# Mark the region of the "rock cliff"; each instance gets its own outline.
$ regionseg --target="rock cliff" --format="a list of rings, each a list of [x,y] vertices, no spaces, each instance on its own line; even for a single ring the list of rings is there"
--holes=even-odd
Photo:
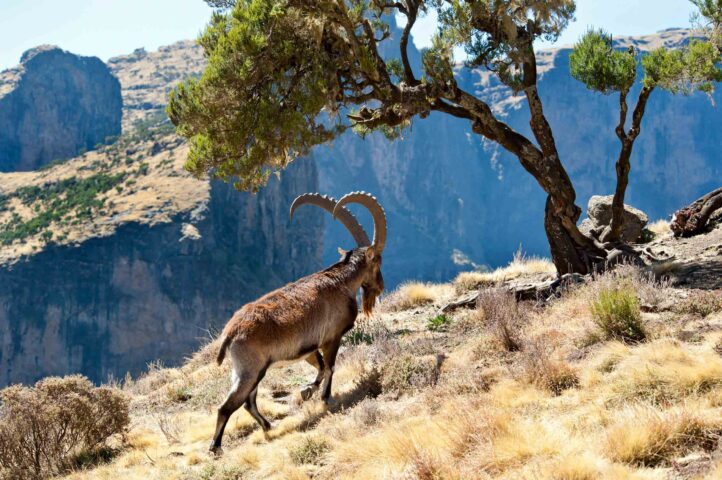
[[[72,54],[53,46],[41,46],[24,53],[18,67],[0,73],[0,172],[34,170],[53,161],[74,157],[79,151],[93,149],[96,144],[105,142],[108,137],[118,136],[121,126],[121,97],[120,84],[103,62],[96,57],[83,57]]]
[[[47,375],[81,372],[96,381],[142,371],[153,360],[172,365],[197,348],[209,331],[221,327],[233,312],[249,300],[318,268],[321,263],[322,213],[311,209],[300,211],[291,224],[287,209],[297,194],[318,189],[318,176],[314,162],[308,159],[297,161],[257,195],[237,193],[229,184],[194,179],[182,169],[188,151],[161,112],[165,91],[182,76],[169,74],[174,65],[189,65],[194,50],[181,44],[149,54],[138,52],[110,63],[114,73],[121,81],[125,110],[117,103],[117,125],[123,115],[124,134],[115,142],[42,170],[0,174],[0,386],[16,382],[30,382]]]

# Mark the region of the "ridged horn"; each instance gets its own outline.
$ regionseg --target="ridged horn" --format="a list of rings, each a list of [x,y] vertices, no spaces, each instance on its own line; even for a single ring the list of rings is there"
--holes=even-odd
[[[292,203],[290,209],[290,217],[292,220],[295,210],[302,205],[313,205],[321,208],[339,219],[341,222],[352,235],[358,246],[367,246],[371,244],[367,234],[361,225],[349,210],[343,207],[339,210],[337,216],[335,213],[337,202],[334,198],[316,193],[308,193],[298,196]]]
[[[337,202],[333,213],[334,217],[341,214],[347,203],[357,203],[362,205],[368,209],[372,216],[374,223],[374,235],[373,246],[378,253],[382,252],[385,246],[387,234],[387,222],[385,212],[375,197],[365,192],[353,192],[344,196]]]

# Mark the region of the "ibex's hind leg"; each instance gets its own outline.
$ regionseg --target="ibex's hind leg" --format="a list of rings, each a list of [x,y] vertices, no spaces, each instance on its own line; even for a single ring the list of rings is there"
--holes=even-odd
[[[324,361],[320,351],[316,350],[315,352],[308,356],[305,360],[317,369],[317,375],[315,380],[311,383],[305,386],[301,391],[301,396],[304,401],[309,400],[318,389],[324,376]]]
[[[257,407],[256,400],[258,385],[262,379],[265,374],[266,369],[263,369],[259,375],[258,379],[254,387],[244,405],[245,408],[253,417],[260,425],[264,432],[268,431],[271,427],[271,423],[261,415]]]
[[[228,420],[233,413],[245,403],[249,396],[255,385],[255,381],[258,375],[257,373],[242,372],[240,375],[233,373],[233,381],[231,389],[224,402],[219,408],[217,414],[217,422],[214,436],[209,449],[212,452],[218,452],[221,447],[223,434]]]

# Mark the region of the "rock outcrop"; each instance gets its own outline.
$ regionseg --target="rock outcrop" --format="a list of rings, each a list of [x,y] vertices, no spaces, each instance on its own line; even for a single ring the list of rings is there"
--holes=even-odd
[[[120,133],[122,109],[122,102],[119,82],[101,60],[95,57],[83,57],[72,54],[53,46],[41,46],[23,53],[19,67],[0,72],[0,172],[23,171],[34,170],[56,160],[63,160],[76,156],[80,151],[93,149],[96,145]]]
[[[595,195],[590,198],[587,208],[588,217],[583,220],[580,225],[580,230],[585,233],[599,239],[603,238],[603,233],[606,228],[611,226],[612,220],[612,209],[613,195],[603,196]],[[644,230],[648,223],[648,218],[645,213],[631,206],[624,204],[624,212],[621,239],[626,242],[631,243],[635,243],[642,240]]]

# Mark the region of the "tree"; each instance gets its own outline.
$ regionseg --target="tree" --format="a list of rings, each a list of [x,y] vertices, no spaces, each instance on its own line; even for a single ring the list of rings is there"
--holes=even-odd
[[[661,47],[641,57],[632,45],[625,51],[614,50],[612,37],[601,30],[589,30],[576,45],[570,57],[570,68],[572,76],[583,83],[590,89],[606,94],[618,92],[620,109],[619,121],[615,131],[621,143],[620,152],[615,166],[617,179],[612,208],[613,217],[610,227],[600,234],[600,240],[606,242],[619,242],[623,225],[624,199],[631,167],[630,160],[634,143],[641,131],[641,125],[649,98],[656,89],[662,89],[674,94],[681,93],[688,94],[697,90],[709,93],[714,89],[714,82],[722,81],[722,72],[717,65],[720,59],[720,51],[714,43],[708,40],[692,39],[687,46],[673,50]],[[638,77],[638,69],[642,74],[642,84],[632,116],[630,128],[625,130],[629,108],[627,98]]]
[[[190,138],[191,151],[185,168],[197,175],[209,174],[222,179],[236,178],[236,188],[255,190],[264,184],[272,172],[282,169],[295,157],[306,154],[316,145],[327,142],[351,128],[361,135],[376,129],[393,138],[416,117],[423,118],[436,111],[469,121],[472,131],[500,145],[513,154],[547,194],[544,222],[553,260],[560,274],[571,272],[588,273],[604,262],[610,247],[582,234],[576,226],[582,210],[575,204],[576,193],[558,153],[537,87],[538,75],[533,43],[540,39],[555,41],[573,18],[576,4],[571,0],[241,0],[229,9],[216,11],[199,40],[210,63],[202,76],[179,85],[171,94],[167,112],[181,135]],[[462,68],[488,68],[516,93],[523,93],[529,106],[533,142],[497,117],[487,103],[459,86],[454,76],[453,48],[462,46],[469,57]],[[417,19],[431,9],[438,11],[439,27],[431,48],[422,53],[422,72],[415,71],[407,53],[410,32]],[[396,14],[407,19],[398,43],[398,58],[383,58],[378,46],[391,40],[390,22]],[[219,8],[233,3],[212,1]]]

